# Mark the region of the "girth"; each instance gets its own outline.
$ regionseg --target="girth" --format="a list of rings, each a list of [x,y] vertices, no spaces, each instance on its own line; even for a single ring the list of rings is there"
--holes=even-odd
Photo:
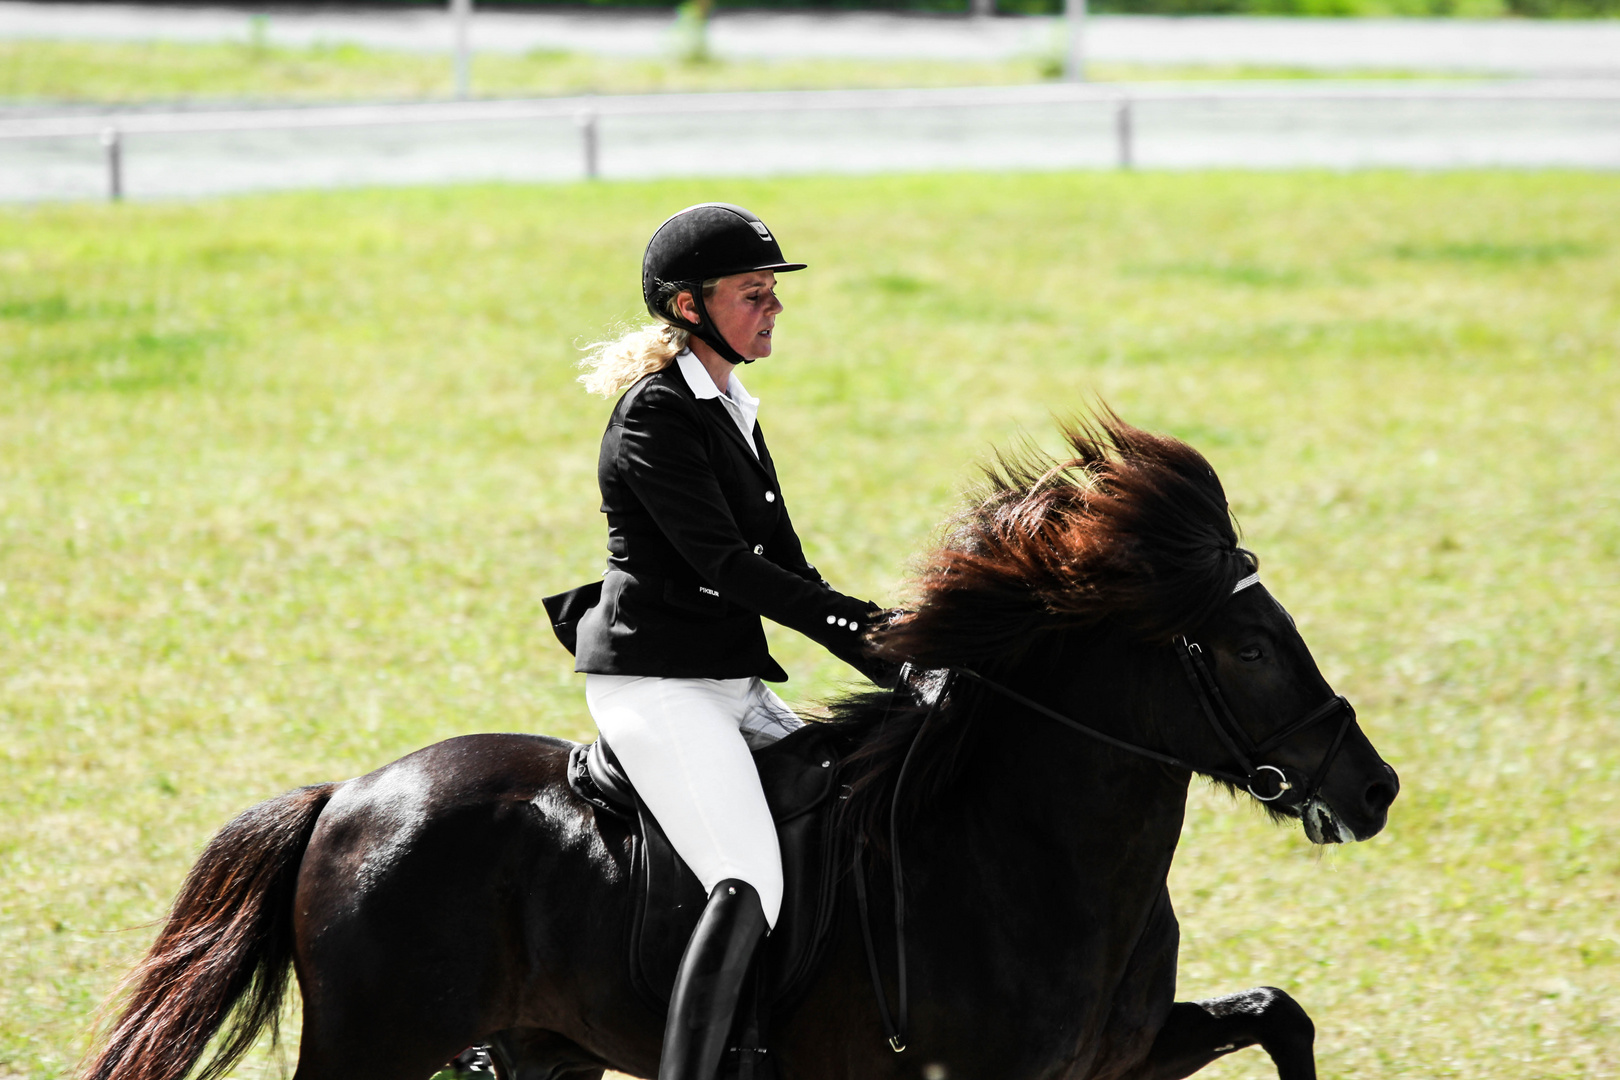
[[[844,864],[832,825],[838,761],[830,729],[812,723],[753,755],[777,829],[784,872],[784,897],[776,926],[762,947],[763,997],[769,1003],[789,1002],[805,989],[822,955],[832,925],[838,880]],[[621,820],[631,832],[630,886],[633,896],[629,953],[630,978],[639,997],[655,1012],[667,1010],[679,960],[706,901],[704,889],[641,801],[610,749],[600,741],[576,746],[569,753],[568,778],[572,791],[599,811]]]

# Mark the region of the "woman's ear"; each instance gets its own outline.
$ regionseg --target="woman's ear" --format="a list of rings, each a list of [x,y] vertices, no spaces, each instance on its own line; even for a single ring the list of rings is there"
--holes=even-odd
[[[695,304],[692,297],[692,293],[688,290],[677,294],[674,301],[674,307],[679,316],[689,323],[697,323],[699,318]]]

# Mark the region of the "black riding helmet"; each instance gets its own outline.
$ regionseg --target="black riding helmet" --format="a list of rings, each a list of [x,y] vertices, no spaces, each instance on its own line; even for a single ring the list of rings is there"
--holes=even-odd
[[[787,272],[803,269],[808,264],[785,262],[777,242],[763,222],[749,210],[732,204],[710,203],[689,207],[666,220],[651,238],[644,254],[642,277],[644,301],[651,314],[690,332],[732,363],[748,363],[713,326],[703,301],[702,284],[706,280],[755,271]],[[681,291],[690,291],[700,320],[692,324],[666,310],[662,305]]]

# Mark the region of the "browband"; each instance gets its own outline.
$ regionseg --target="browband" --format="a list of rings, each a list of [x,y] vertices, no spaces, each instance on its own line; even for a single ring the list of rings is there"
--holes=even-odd
[[[1255,572],[1237,582],[1232,589],[1233,594],[1240,592],[1249,587],[1259,583],[1260,577],[1259,572]]]

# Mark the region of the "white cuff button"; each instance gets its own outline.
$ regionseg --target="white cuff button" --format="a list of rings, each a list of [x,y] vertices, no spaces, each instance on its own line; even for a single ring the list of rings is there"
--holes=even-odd
[[[773,503],[776,499],[776,494],[772,491],[765,491],[765,500],[769,503]]]
[[[847,619],[841,617],[836,620],[837,625],[841,627],[847,625]]]
[[[826,620],[829,625],[833,625],[837,622],[837,618],[833,615],[829,615]]]

